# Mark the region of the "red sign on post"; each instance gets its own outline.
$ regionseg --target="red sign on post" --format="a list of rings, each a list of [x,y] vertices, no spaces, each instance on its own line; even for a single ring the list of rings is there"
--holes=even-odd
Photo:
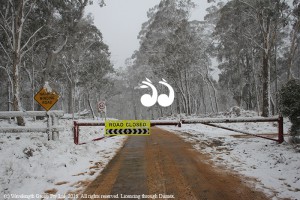
[[[106,106],[105,101],[99,101],[98,104],[98,111],[101,112],[106,112]]]

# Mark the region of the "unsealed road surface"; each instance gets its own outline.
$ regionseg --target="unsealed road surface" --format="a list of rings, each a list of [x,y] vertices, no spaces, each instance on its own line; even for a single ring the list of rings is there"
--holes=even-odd
[[[151,136],[130,136],[124,146],[98,177],[91,183],[83,193],[89,195],[114,195],[120,199],[134,199],[140,195],[140,199],[145,195],[149,195],[157,199],[200,200],[225,200],[268,199],[264,194],[246,186],[240,178],[230,173],[214,168],[207,162],[208,158],[204,155],[194,150],[191,145],[185,142],[176,135],[164,130],[157,128],[151,128]]]

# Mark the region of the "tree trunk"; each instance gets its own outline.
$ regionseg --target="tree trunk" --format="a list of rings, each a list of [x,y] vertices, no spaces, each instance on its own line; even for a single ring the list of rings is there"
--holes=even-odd
[[[274,53],[274,60],[275,76],[275,111],[274,115],[275,113],[277,114],[279,110],[278,107],[278,76],[277,61],[277,45],[275,42]]]
[[[260,109],[259,94],[257,80],[255,72],[255,65],[254,58],[254,54],[253,49],[251,54],[252,58],[252,68],[254,83],[255,90],[256,100],[257,114],[260,115]]]
[[[20,83],[19,72],[21,61],[21,51],[20,53],[21,47],[22,26],[23,14],[24,16],[23,9],[24,9],[23,0],[18,4],[14,14],[13,15],[14,19],[13,24],[13,36],[14,40],[13,43],[13,57],[12,55],[13,63],[13,107],[15,111],[22,111],[21,101],[20,96]],[[17,117],[17,124],[20,126],[25,126],[25,121],[23,117]]]
[[[154,119],[153,109],[150,109],[151,120],[155,120]]]
[[[11,111],[11,87],[10,82],[7,82],[7,90],[8,96],[7,96],[8,98],[7,101],[8,99],[7,104],[7,110],[10,111]]]
[[[84,93],[83,102],[83,108],[86,109],[86,100],[85,95]]]
[[[207,77],[206,77],[208,81],[213,89],[215,103],[216,109],[217,114],[219,111],[217,99],[217,93],[215,88],[212,82],[208,76],[208,75],[207,73]]]
[[[132,88],[130,92],[131,92],[131,102],[133,110],[134,119],[137,120],[137,111],[135,102],[134,89],[135,88],[131,87]]]
[[[194,100],[194,114],[196,115],[198,111],[198,103],[196,97]]]
[[[48,70],[50,70],[53,62],[54,56],[53,51],[52,51],[48,52],[48,53],[45,64],[43,71],[43,75],[42,84],[43,84],[47,81],[49,81],[49,74]]]
[[[240,104],[241,105],[237,105],[241,108],[243,108],[243,79],[241,67],[240,60],[242,60],[241,62],[243,63],[243,61],[240,57],[240,54],[238,54],[237,57],[239,58],[238,61],[237,65],[239,80],[239,92],[238,96]]]
[[[270,101],[270,106],[271,110],[270,111],[273,116],[275,113],[275,106],[273,98],[271,96]]]
[[[184,102],[182,103],[183,107],[184,114],[185,112],[187,115],[187,98],[185,92],[184,94],[185,87],[184,89],[183,79],[181,75],[181,73],[179,73],[179,79],[180,83],[178,84],[175,80],[175,83],[178,88]]]
[[[252,89],[250,84],[249,83],[248,97],[249,101],[248,104],[249,105],[248,110],[253,110],[252,95],[253,97],[252,93]]]
[[[181,112],[181,110],[179,98],[177,98],[176,99],[176,104],[177,110],[177,114],[180,114]],[[177,96],[179,97],[179,95]]]
[[[209,85],[206,79],[207,78],[203,76],[205,75],[203,75],[200,73],[199,73],[201,76],[203,80],[207,87],[208,92],[210,100],[211,109],[214,114],[215,111],[214,109],[212,97]]]
[[[262,117],[266,117],[270,116],[270,72],[269,57],[267,52],[265,51],[263,51],[263,60],[262,65],[263,69],[262,69],[263,93],[262,95],[263,99]]]
[[[43,69],[43,73],[42,84],[43,84],[47,81],[49,81],[49,70],[51,70],[51,66],[52,66],[54,61],[59,53],[62,51],[68,40],[68,38],[66,37],[64,42],[54,50],[51,50],[47,52],[47,56],[45,64]],[[49,46],[48,47],[49,49],[53,49]]]
[[[62,110],[64,111],[65,110],[64,107],[65,94],[64,90],[64,86],[62,83],[60,86],[60,95],[61,109]]]
[[[287,72],[288,80],[291,80],[293,77],[292,69],[294,57],[299,45],[298,40],[297,42],[299,35],[298,37],[300,26],[300,22],[298,17],[298,21],[295,23],[293,31],[292,30],[291,43],[290,50],[288,60],[288,70]]]
[[[7,84],[7,95],[8,93],[7,98],[7,111],[11,111],[11,107],[12,101],[11,96],[13,89],[13,81],[11,76],[6,65],[6,68],[1,66],[0,65],[0,69],[2,69],[6,72],[8,81]]]
[[[73,106],[73,88],[72,83],[69,82],[69,88],[68,93],[69,91],[68,96],[68,113],[71,114],[73,109],[72,110]]]
[[[76,96],[77,98],[76,89],[76,82],[74,82],[73,89],[73,95],[72,102],[73,100],[72,105],[72,111],[73,119],[76,112],[77,112],[76,109]]]
[[[83,106],[81,105],[82,99],[85,97],[83,95],[79,95],[78,102],[77,106],[78,104],[77,109],[78,113],[82,111],[84,109],[80,108]]]
[[[92,106],[90,98],[90,94],[88,92],[88,102],[90,109],[92,113],[93,118],[96,119],[96,118],[93,107]]]
[[[204,113],[206,116],[207,112],[207,109],[204,95],[202,98],[202,100],[204,109]]]
[[[191,113],[191,103],[190,90],[188,78],[188,74],[186,69],[184,72],[185,81],[185,85],[186,89],[185,87],[186,97],[186,111],[187,115],[190,115]]]
[[[32,89],[31,87],[32,97],[32,109],[34,112],[35,108],[34,109],[35,102],[34,98],[35,94],[35,86],[34,82],[35,78],[34,69],[35,69],[33,65],[32,70],[32,74],[31,85]]]
[[[204,83],[201,88],[200,94],[202,98],[202,102],[204,110],[204,114],[206,115],[207,114],[207,110],[205,101],[204,88]]]
[[[176,81],[175,83],[178,88],[180,93],[183,100],[183,104],[182,102],[183,108],[183,110],[186,114],[187,110],[186,106],[187,104],[187,98],[181,86],[178,85]],[[182,81],[180,80],[181,85],[182,85]]]
[[[15,111],[22,111],[21,101],[20,96],[20,87],[19,70],[19,63],[18,65],[19,60],[18,56],[14,56],[13,65],[13,100],[13,107]],[[17,124],[20,126],[25,126],[25,122],[23,117],[17,117]]]

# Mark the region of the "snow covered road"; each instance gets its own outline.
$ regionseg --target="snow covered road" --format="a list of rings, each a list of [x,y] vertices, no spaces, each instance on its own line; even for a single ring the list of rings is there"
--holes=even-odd
[[[184,125],[180,128],[171,126],[169,127],[160,127],[173,131],[187,141],[192,143],[194,148],[204,153],[208,153],[215,164],[229,170],[245,176],[254,187],[263,191],[275,199],[287,198],[296,199],[300,199],[300,151],[294,148],[294,146],[285,142],[281,144],[272,141],[259,138],[247,137],[240,136],[240,134],[200,124]],[[253,133],[275,133],[277,129],[276,123],[250,123],[226,124],[226,126],[242,130],[246,130]],[[290,125],[289,123],[284,123],[286,132]],[[287,136],[285,139],[288,140]]]

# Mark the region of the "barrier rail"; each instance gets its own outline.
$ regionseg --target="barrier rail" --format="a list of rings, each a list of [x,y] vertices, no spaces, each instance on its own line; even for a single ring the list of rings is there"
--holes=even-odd
[[[270,140],[275,141],[281,144],[284,140],[283,127],[283,117],[279,116],[280,117],[258,118],[211,118],[189,119],[183,119],[179,121],[175,120],[150,120],[151,128],[152,126],[163,125],[174,125],[180,127],[184,124],[195,124],[200,123],[206,125],[228,130],[252,136]],[[277,122],[278,124],[278,139],[275,139],[255,134],[250,133],[245,131],[234,129],[214,124],[217,123],[243,123],[245,122]],[[74,121],[74,143],[79,145],[79,126],[105,126],[105,122],[80,122]],[[94,141],[99,140],[104,138],[106,137],[100,137],[102,138],[98,138],[91,140]]]
[[[73,122],[74,124],[73,130],[74,132],[74,142],[76,145],[81,144],[86,144],[84,143],[79,143],[79,126],[105,126],[105,122],[79,122],[75,121]],[[181,123],[180,121],[176,121],[158,120],[151,120],[150,123],[151,126],[162,125],[179,125],[177,126],[181,127]],[[99,137],[101,138],[96,138],[91,141],[95,141],[103,139],[106,137]]]
[[[21,126],[15,127],[0,127],[0,132],[6,133],[17,132],[46,132],[48,135],[48,140],[50,140],[50,132],[52,135],[52,140],[57,140],[59,137],[59,131],[63,131],[64,127],[59,126],[59,118],[63,116],[65,112],[61,111],[56,111],[51,111],[6,111],[0,112],[0,118],[5,119],[6,119],[14,117],[47,117],[47,127],[26,127]]]
[[[278,142],[279,144],[283,142],[284,141],[283,124],[283,118],[284,117],[280,116],[279,117],[259,118],[211,118],[191,119],[184,119],[182,120],[182,124],[192,124],[199,123],[210,126],[223,129],[232,131],[237,132],[248,135],[261,138],[270,140]],[[278,124],[278,139],[275,139],[255,134],[254,134],[244,131],[230,128],[214,124],[215,123],[243,123],[245,122],[277,122]]]

